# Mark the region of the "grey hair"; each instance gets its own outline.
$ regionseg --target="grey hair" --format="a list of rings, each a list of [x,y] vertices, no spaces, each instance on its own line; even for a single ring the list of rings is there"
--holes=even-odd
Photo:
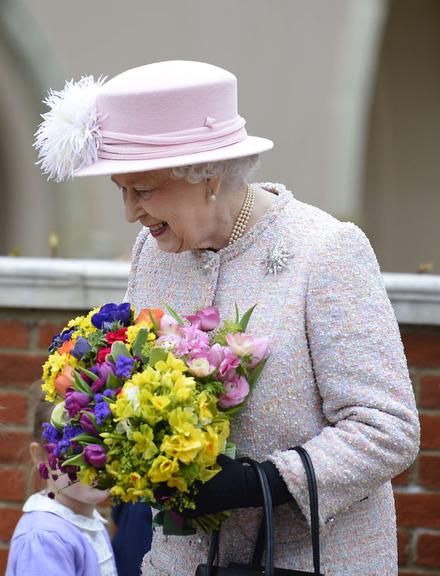
[[[259,154],[220,161],[171,168],[171,176],[176,179],[183,179],[190,183],[195,184],[209,178],[222,177],[222,184],[231,185],[244,181],[247,181],[251,173],[257,169],[259,162]]]

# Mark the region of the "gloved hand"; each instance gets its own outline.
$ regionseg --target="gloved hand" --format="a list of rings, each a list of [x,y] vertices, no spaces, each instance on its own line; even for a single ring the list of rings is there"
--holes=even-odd
[[[186,510],[178,513],[185,518],[194,518],[223,511],[241,508],[257,507],[263,505],[262,490],[257,474],[252,467],[223,455],[219,455],[218,462],[223,469],[205,484],[200,484],[198,492],[195,498],[196,510]],[[261,463],[267,476],[274,506],[293,500],[292,496],[274,464],[268,461]]]

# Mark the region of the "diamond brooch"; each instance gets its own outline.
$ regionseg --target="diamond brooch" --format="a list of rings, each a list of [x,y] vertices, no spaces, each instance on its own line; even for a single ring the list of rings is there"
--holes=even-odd
[[[276,277],[278,273],[282,272],[283,270],[288,268],[288,259],[294,256],[286,247],[282,240],[279,240],[273,248],[267,250],[267,254],[266,258],[262,262],[266,269],[266,275],[272,274]]]

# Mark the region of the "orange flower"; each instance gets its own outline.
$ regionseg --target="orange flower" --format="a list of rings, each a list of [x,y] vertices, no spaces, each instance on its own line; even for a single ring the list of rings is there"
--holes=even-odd
[[[145,308],[141,310],[141,311],[137,318],[136,318],[134,323],[137,324],[142,322],[146,322],[149,325],[150,329],[153,325],[152,318],[159,327],[160,325],[160,321],[163,315],[164,315],[164,311],[160,309],[154,308]]]
[[[71,387],[74,381],[72,373],[72,368],[70,365],[66,365],[62,373],[55,378],[54,383],[55,388],[60,395],[64,397],[68,388]]]
[[[70,340],[66,340],[58,350],[57,349],[58,354],[62,355],[63,354],[69,354],[74,347],[74,343]]]

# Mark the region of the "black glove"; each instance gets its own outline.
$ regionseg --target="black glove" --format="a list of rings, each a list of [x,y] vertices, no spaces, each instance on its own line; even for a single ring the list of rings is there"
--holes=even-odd
[[[186,518],[193,518],[222,511],[242,508],[257,507],[263,505],[262,489],[256,473],[252,467],[223,455],[219,455],[218,462],[223,469],[205,484],[199,484],[198,492],[195,498],[196,510],[186,510],[178,513]],[[274,507],[292,500],[293,498],[280,474],[273,463],[269,461],[261,462],[267,477]]]

